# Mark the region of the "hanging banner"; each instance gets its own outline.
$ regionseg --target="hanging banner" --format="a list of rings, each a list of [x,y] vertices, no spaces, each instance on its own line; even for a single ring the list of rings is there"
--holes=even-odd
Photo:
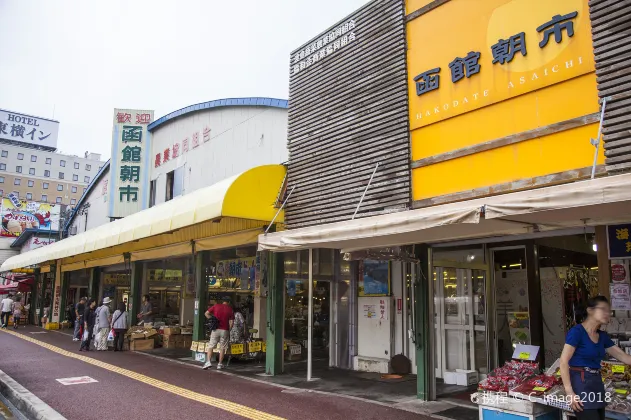
[[[609,255],[609,259],[627,259],[631,258],[631,240],[630,236],[631,230],[631,222],[630,224],[616,225],[611,225],[607,226],[607,234]]]

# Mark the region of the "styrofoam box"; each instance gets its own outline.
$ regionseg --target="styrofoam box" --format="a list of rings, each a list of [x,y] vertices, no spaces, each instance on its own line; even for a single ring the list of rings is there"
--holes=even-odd
[[[465,386],[473,385],[479,383],[479,376],[477,371],[464,370],[460,369],[457,369],[453,372],[448,371],[444,372],[443,379],[445,384],[451,384]]]

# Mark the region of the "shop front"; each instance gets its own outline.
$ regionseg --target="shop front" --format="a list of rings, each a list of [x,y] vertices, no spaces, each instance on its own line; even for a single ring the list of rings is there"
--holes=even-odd
[[[132,320],[140,311],[142,295],[149,295],[154,326],[182,328],[188,333],[188,340],[178,340],[179,344],[186,342],[202,342],[206,340],[204,311],[209,305],[227,295],[233,306],[243,314],[248,335],[253,329],[263,336],[266,319],[265,304],[265,266],[256,250],[257,235],[282,223],[283,213],[277,200],[283,186],[285,168],[279,164],[254,168],[211,186],[98,227],[43,248],[21,254],[5,262],[1,271],[30,266],[40,266],[49,273],[40,274],[45,295],[41,303],[47,308],[52,307],[52,314],[43,321],[63,322],[62,308],[78,295],[87,295],[100,301],[107,296],[113,300],[113,306],[126,302]]]

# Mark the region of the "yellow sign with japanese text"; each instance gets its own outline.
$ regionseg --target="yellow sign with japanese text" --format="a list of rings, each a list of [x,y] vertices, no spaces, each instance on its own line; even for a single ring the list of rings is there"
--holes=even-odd
[[[496,191],[508,192],[522,185],[543,185],[548,175],[592,168],[594,149],[589,140],[597,135],[598,128],[597,115],[599,107],[588,4],[588,0],[452,0],[427,11],[407,22],[409,112],[412,166],[412,197],[418,207],[460,199],[463,193],[470,197],[492,194]],[[407,0],[407,14],[427,5],[427,0]],[[568,120],[574,123],[559,128],[542,130]],[[596,163],[605,162],[602,147]]]
[[[408,23],[408,64],[411,130],[427,125],[594,71],[590,22],[587,0],[488,0],[482,1],[454,0]]]

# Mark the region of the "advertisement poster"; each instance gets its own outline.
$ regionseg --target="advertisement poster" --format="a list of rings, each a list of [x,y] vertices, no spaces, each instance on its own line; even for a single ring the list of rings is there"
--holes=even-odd
[[[630,284],[611,284],[610,287],[611,309],[614,310],[631,310]]]
[[[631,224],[625,224],[621,225],[611,225],[607,226],[607,234],[609,254],[609,259],[627,259],[631,258],[631,239],[630,235],[631,231]]]
[[[628,260],[611,260],[611,267],[612,283],[630,283]]]
[[[377,318],[377,305],[371,304],[364,304],[363,307],[363,316],[364,318],[373,319]]]
[[[243,290],[254,290],[255,286],[256,272],[256,257],[250,257],[219,261],[216,266],[212,268],[211,278],[215,278],[215,284],[210,284],[215,287],[232,288],[239,288]]]
[[[359,293],[359,296],[388,296],[390,292],[389,263],[388,261],[364,260],[360,262],[361,278],[358,289]]]
[[[530,335],[530,331],[529,316],[528,312],[509,312],[507,314],[512,344],[530,344],[531,339]]]
[[[52,204],[21,200],[11,193],[8,196],[2,199],[1,216],[2,214],[2,227],[0,236],[7,237],[18,237],[27,229],[58,230],[59,226],[60,210],[60,206]]]

